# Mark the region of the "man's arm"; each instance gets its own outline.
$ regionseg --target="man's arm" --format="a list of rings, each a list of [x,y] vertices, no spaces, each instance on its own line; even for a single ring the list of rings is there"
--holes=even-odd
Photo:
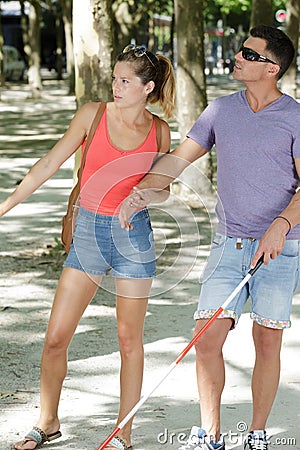
[[[286,208],[275,218],[266,232],[262,237],[258,248],[252,260],[251,267],[254,267],[261,256],[264,255],[264,263],[268,265],[270,259],[274,259],[281,253],[285,243],[287,233],[289,232],[291,228],[300,223],[300,188],[295,194]],[[300,158],[295,158],[295,166],[300,180]]]
[[[158,159],[158,160],[147,175],[143,178],[137,186],[140,189],[163,189],[179,176],[188,165],[204,155],[207,151],[193,140],[187,137],[174,151],[165,155]]]
[[[124,200],[120,209],[119,218],[122,228],[130,229],[129,216],[138,208],[145,207],[153,201],[157,200],[158,196],[157,193],[165,189],[174,180],[179,176],[187,166],[207,153],[207,150],[202,147],[193,140],[187,137],[174,151],[159,158],[150,171],[138,184],[134,189],[133,193]]]

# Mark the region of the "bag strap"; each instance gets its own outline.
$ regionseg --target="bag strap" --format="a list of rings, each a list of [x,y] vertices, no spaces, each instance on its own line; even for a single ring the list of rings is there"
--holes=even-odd
[[[156,126],[156,138],[158,150],[158,154],[160,152],[161,148],[161,139],[162,131],[161,120],[157,115],[153,114],[153,118],[155,122]]]
[[[82,156],[81,163],[77,173],[77,179],[80,186],[81,183],[81,179],[89,147],[93,139],[96,130],[99,124],[104,112],[106,107],[106,103],[105,102],[101,102],[94,118],[90,129],[87,138],[85,147],[84,152]]]

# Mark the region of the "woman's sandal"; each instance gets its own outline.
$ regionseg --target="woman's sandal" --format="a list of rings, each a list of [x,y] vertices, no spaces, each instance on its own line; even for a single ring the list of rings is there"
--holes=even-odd
[[[59,431],[47,435],[44,431],[37,427],[33,427],[33,429],[25,436],[24,440],[17,443],[12,447],[14,450],[16,445],[21,446],[23,446],[27,443],[31,441],[35,442],[37,444],[34,450],[42,446],[45,442],[49,442],[58,438],[62,436],[62,433]]]
[[[127,445],[126,441],[118,436],[113,437],[111,440],[105,448],[105,449],[110,450],[108,449],[126,450],[132,450],[133,447]]]

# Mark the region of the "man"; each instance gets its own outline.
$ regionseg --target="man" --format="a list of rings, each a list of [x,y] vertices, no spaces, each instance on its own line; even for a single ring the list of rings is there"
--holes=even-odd
[[[280,92],[277,85],[279,80],[288,68],[294,57],[294,48],[289,38],[280,30],[272,27],[262,25],[254,28],[235,57],[234,78],[245,84],[245,90],[213,101],[200,116],[188,134],[186,140],[172,153],[163,157],[146,177],[139,184],[132,195],[126,201],[120,213],[120,220],[123,227],[129,229],[128,217],[134,208],[146,206],[151,200],[151,188],[162,188],[172,179],[178,176],[187,165],[202,156],[216,144],[218,168],[218,191],[219,199],[216,210],[219,222],[204,276],[198,308],[195,314],[197,333],[238,284],[263,255],[264,264],[220,316],[201,337],[196,345],[196,362],[202,426],[193,426],[188,442],[181,446],[180,450],[225,449],[220,423],[220,403],[225,381],[225,373],[222,348],[230,329],[235,328],[249,295],[252,301],[253,337],[256,356],[252,377],[253,412],[248,434],[244,443],[244,450],[268,450],[268,442],[265,429],[268,417],[277,392],[280,372],[280,354],[283,329],[290,326],[290,315],[293,293],[299,282],[300,210],[300,193],[297,189],[300,176],[300,105],[290,97]]]

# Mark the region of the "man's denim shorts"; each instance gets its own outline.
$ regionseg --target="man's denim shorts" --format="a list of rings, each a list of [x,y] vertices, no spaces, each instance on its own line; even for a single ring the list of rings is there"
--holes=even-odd
[[[155,251],[152,227],[147,209],[141,210],[133,214],[131,218],[132,230],[128,231],[121,228],[119,221],[118,216],[108,216],[95,213],[80,207],[77,219],[72,245],[64,266],[77,269],[92,275],[101,276],[110,274],[114,277],[121,278],[153,278],[155,275],[156,264],[155,259]]]
[[[274,260],[270,260],[269,265],[262,265],[220,315],[219,318],[232,318],[234,327],[242,313],[247,299],[251,297],[252,307],[251,317],[259,324],[270,328],[279,329],[291,327],[290,318],[293,294],[298,285],[300,260],[300,240],[286,240],[282,253]],[[223,236],[217,233],[214,238],[209,258],[203,274],[203,283],[200,294],[198,308],[194,315],[194,319],[210,318],[214,313],[224,302],[247,274],[250,268],[250,264],[258,246],[260,240],[242,239],[242,249],[236,248],[237,239]]]

